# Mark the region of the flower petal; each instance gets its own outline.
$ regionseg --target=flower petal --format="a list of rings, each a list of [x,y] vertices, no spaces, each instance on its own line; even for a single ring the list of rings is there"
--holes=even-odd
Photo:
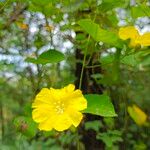
[[[146,33],[144,34],[137,39],[137,42],[141,44],[143,46],[150,46],[150,33]]]
[[[140,45],[138,41],[137,42],[138,37],[137,39],[131,39],[130,42],[130,46],[133,47],[137,47],[135,46]]]
[[[50,90],[46,88],[43,88],[37,95],[33,104],[32,105],[33,109],[34,108],[42,103],[48,104],[51,105],[55,100],[53,96],[52,95]]]
[[[50,105],[41,105],[40,107],[36,108],[32,111],[32,117],[35,122],[41,122],[46,119],[49,118],[51,118],[49,117],[55,115],[55,111],[52,109],[50,109],[52,108],[48,106]]]
[[[52,96],[53,98],[54,96],[55,101],[59,101],[60,99],[66,95],[65,90],[59,89],[50,88],[50,89]]]
[[[69,84],[69,85],[65,87],[66,92],[73,92],[75,89],[75,85],[71,84]]]
[[[79,112],[72,109],[68,111],[68,113],[72,121],[72,124],[76,127],[79,125],[83,117],[82,113]]]
[[[79,111],[83,110],[87,108],[87,102],[85,98],[84,97],[80,97],[78,98],[69,100],[72,102],[70,102],[71,104],[70,105],[75,109]]]
[[[52,130],[53,126],[52,126],[54,121],[55,121],[56,118],[53,117],[55,116],[51,117],[48,119],[42,122],[40,122],[38,128],[41,130],[49,131]]]
[[[128,112],[131,118],[134,120],[136,124],[140,125],[144,125],[147,119],[147,114],[136,105],[132,105],[134,106],[128,106]]]
[[[133,39],[137,39],[135,38],[139,36],[139,34],[137,30],[134,26],[129,26],[127,27],[123,27],[119,29],[119,37],[124,40],[126,40],[130,38]]]
[[[59,115],[58,114],[57,119],[54,123],[54,129],[56,129],[58,131],[63,131],[69,128],[70,128],[70,127],[72,123],[71,119],[70,118],[67,114],[63,113],[65,114]]]
[[[79,110],[83,110],[87,108],[87,101],[82,94],[83,93],[79,90],[76,90],[70,95],[69,100],[69,104],[70,102],[69,106],[74,107],[72,108],[76,108],[74,109],[81,111]]]

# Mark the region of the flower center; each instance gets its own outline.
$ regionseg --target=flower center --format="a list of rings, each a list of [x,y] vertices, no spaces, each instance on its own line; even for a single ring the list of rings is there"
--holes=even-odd
[[[64,112],[65,106],[63,102],[59,101],[58,102],[54,102],[54,107],[57,114],[63,114]]]

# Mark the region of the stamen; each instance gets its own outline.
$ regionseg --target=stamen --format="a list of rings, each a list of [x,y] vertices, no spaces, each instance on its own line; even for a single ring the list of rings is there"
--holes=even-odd
[[[65,104],[60,101],[56,101],[58,102],[54,102],[54,105],[56,113],[60,114],[64,113],[64,111],[65,107],[64,109]]]

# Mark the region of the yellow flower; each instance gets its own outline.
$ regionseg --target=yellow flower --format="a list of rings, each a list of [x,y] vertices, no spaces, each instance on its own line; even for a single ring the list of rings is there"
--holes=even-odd
[[[146,33],[142,35],[140,35],[137,29],[133,26],[129,26],[127,27],[123,27],[119,29],[119,37],[124,40],[130,39],[130,46],[134,47],[138,45],[145,46],[150,46],[150,33]]]
[[[136,42],[141,44],[143,46],[150,46],[150,33],[146,33],[144,34],[138,38]]]
[[[87,102],[83,95],[82,94],[81,90],[75,90],[75,86],[73,84],[69,84],[69,85],[61,89],[56,89],[52,88],[48,89],[49,88],[43,88],[37,95],[32,105],[33,110],[32,115],[33,120],[39,124],[38,128],[41,130],[49,131],[53,129],[53,128],[58,131],[62,131],[68,129],[71,125],[75,125],[73,126],[77,127],[81,121],[83,117],[82,113],[79,111],[86,109],[87,107]]]
[[[119,36],[121,39],[126,40],[130,38],[133,39],[137,39],[135,38],[139,36],[139,34],[136,28],[132,26],[127,26],[129,27],[123,27],[119,29]]]
[[[138,106],[134,105],[131,107],[130,105],[128,108],[128,112],[130,116],[135,122],[136,124],[141,125],[142,125],[146,122],[147,116],[145,113],[145,112],[142,111]]]

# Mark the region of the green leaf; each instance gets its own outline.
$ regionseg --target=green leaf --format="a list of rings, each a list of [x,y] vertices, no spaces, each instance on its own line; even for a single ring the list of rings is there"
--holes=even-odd
[[[64,54],[56,50],[52,49],[53,50],[49,50],[47,51],[42,53],[37,59],[33,58],[26,58],[26,60],[25,61],[37,64],[44,64],[42,65],[49,63],[57,63],[65,59],[65,58]]]
[[[125,56],[125,57],[121,59],[121,63],[126,64],[124,65],[129,65],[133,67],[138,65],[139,62],[138,61],[136,57],[135,56],[137,55],[127,55],[129,56]]]
[[[85,122],[85,130],[87,130],[91,129],[97,132],[98,132],[101,127],[103,127],[103,125],[101,121],[99,120],[93,120],[95,121],[91,121]]]
[[[32,1],[29,6],[29,10],[35,12],[40,12],[44,13],[44,15],[48,17],[49,16],[55,15],[59,13],[61,11],[57,8],[53,6],[56,4],[53,4],[58,2],[51,0],[42,0],[44,1],[38,0],[32,0]]]
[[[37,5],[38,6],[43,6],[47,5],[53,1],[51,0],[42,0],[44,1],[38,0],[31,0],[33,4]]]
[[[148,49],[144,49],[146,50],[136,52],[136,53],[124,56],[121,57],[121,63],[127,65],[131,66],[132,67],[139,67],[139,65],[145,66],[149,66],[150,64],[150,50]]]
[[[99,11],[106,13],[106,11],[110,11],[114,8],[118,7],[122,7],[126,4],[125,1],[126,0],[103,0],[102,3],[103,4],[100,4],[98,8],[99,8]]]
[[[48,63],[53,63],[61,61],[65,59],[64,54],[56,50],[53,49],[46,52],[44,52],[38,57],[41,59],[45,59],[43,60],[50,62]]]
[[[106,132],[100,133],[95,137],[99,140],[102,140],[106,145],[106,146],[110,148],[111,147],[112,147],[114,143],[121,142],[123,141],[122,136],[121,138],[122,133],[118,130],[109,130]]]
[[[100,26],[92,21],[93,20],[87,19],[83,19],[78,22],[78,23],[82,28],[85,31],[95,40],[98,42],[100,42],[100,41],[110,45],[115,46],[119,48],[123,47],[122,46],[122,42],[119,38],[118,35],[110,31],[106,30],[103,29],[99,27]]]
[[[101,116],[106,117],[114,117],[118,115],[116,114],[114,109],[113,104],[112,104],[110,99],[109,96],[105,95],[106,94],[101,95],[95,94],[88,94],[86,95],[85,96],[86,100],[87,98],[87,102],[88,104],[87,109],[84,110],[83,113],[88,113]]]
[[[35,64],[38,63],[37,59],[28,57],[28,58],[25,59],[26,62],[35,63]]]
[[[62,10],[62,11],[67,13],[68,12],[73,12],[78,10],[81,6],[83,2],[84,1],[78,1],[72,2],[70,1],[68,5],[63,7]]]
[[[140,5],[142,6],[132,7],[131,12],[132,17],[135,18],[147,16],[150,17],[150,7],[145,5]]]
[[[142,62],[140,63],[144,66],[149,66],[150,64],[150,55],[144,57]]]
[[[101,56],[100,61],[102,64],[102,65],[106,65],[110,64],[114,62],[115,56],[114,54],[109,54],[106,56]]]

